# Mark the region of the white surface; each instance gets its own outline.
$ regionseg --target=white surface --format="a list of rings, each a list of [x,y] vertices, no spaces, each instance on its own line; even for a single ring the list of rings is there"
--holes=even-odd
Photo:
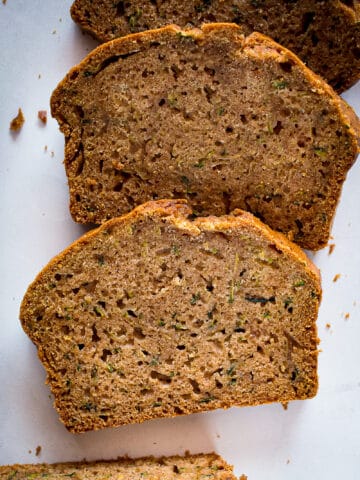
[[[1,218],[0,269],[0,464],[21,462],[58,461],[111,458],[126,454],[133,456],[175,454],[215,450],[235,466],[236,474],[247,473],[250,480],[273,479],[358,479],[360,463],[360,247],[360,225],[359,216],[360,194],[360,162],[352,168],[345,185],[333,228],[335,250],[330,256],[327,248],[313,256],[322,273],[324,294],[318,324],[322,352],[319,366],[320,388],[316,399],[291,403],[286,411],[279,405],[227,410],[151,422],[74,436],[67,432],[59,421],[46,386],[44,371],[37,358],[35,348],[22,331],[18,318],[19,305],[27,286],[47,261],[80,235],[85,230],[71,220],[68,210],[68,193],[63,164],[63,138],[49,112],[49,98],[52,91],[68,70],[96,45],[95,41],[83,35],[71,20],[68,11],[71,0],[8,0],[6,5],[0,4],[0,212]],[[19,135],[12,135],[8,128],[10,120],[16,115],[19,106],[27,119]],[[360,82],[344,96],[360,112]],[[48,123],[43,127],[37,119],[37,111],[48,110]],[[41,456],[35,457],[35,447],[42,445]],[[335,284],[332,280],[338,272],[342,275]]]

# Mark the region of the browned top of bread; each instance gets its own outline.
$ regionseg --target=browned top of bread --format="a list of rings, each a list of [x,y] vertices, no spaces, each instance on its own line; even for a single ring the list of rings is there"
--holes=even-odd
[[[182,27],[191,25],[198,26],[205,22],[234,22],[242,25],[246,33],[257,31],[270,36],[276,41],[295,52],[308,66],[323,77],[336,89],[341,92],[355,83],[360,77],[360,9],[358,0],[345,2],[334,0],[315,1],[311,0],[292,1],[286,0],[188,0],[184,1],[172,0],[162,2],[147,0],[114,1],[110,0],[75,0],[71,9],[72,18],[85,30],[101,41],[106,41],[129,34],[174,23]]]
[[[67,478],[75,480],[127,480],[168,480],[172,479],[187,480],[198,480],[208,478],[216,480],[236,480],[231,468],[222,458],[215,454],[200,454],[198,455],[188,455],[184,457],[179,456],[156,458],[150,457],[135,459],[122,458],[115,461],[84,462],[72,463],[18,465],[0,466],[0,479],[7,480],[39,480],[45,478],[49,480],[57,480]],[[245,476],[240,477],[245,480]]]
[[[302,251],[283,236],[272,231],[249,213],[238,211],[236,215],[190,219],[191,211],[184,201],[163,200],[142,205],[126,216],[112,220],[85,235],[49,263],[30,286],[22,302],[20,317],[25,331],[38,348],[38,354],[46,369],[48,382],[55,397],[55,405],[63,422],[70,431],[77,432],[220,408],[304,399],[315,395],[317,388],[317,337],[315,324],[321,292],[318,271]]]
[[[359,126],[354,113],[324,82],[309,70],[290,52],[257,32],[245,38],[240,28],[232,24],[206,24],[203,29],[184,32],[173,26],[154,31],[131,35],[100,46],[68,74],[54,92],[51,101],[52,113],[58,121],[66,139],[65,162],[70,191],[70,209],[75,221],[99,223],[127,212],[136,205],[158,198],[187,198],[198,215],[223,214],[237,208],[251,211],[275,229],[291,235],[304,248],[317,250],[326,244],[343,181],[357,154]]]

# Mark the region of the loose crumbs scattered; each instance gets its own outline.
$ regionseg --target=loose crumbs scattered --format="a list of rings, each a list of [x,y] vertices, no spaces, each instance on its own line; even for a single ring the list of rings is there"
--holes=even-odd
[[[47,122],[47,111],[45,110],[39,110],[38,113],[38,119],[44,124],[48,123]]]
[[[337,282],[340,278],[341,276],[342,275],[338,273],[338,274],[335,275],[333,279],[333,282]]]
[[[344,317],[346,320],[350,318],[350,314],[348,313],[347,312],[344,316]]]
[[[36,456],[39,456],[41,452],[42,448],[39,444],[36,448],[35,453]]]
[[[21,109],[19,107],[17,116],[11,120],[10,125],[10,130],[13,131],[19,131],[22,127],[25,121],[25,118]],[[3,0],[3,4],[4,2],[4,0]]]
[[[328,255],[331,255],[332,254],[334,250],[336,245],[334,244],[329,244],[329,250]]]

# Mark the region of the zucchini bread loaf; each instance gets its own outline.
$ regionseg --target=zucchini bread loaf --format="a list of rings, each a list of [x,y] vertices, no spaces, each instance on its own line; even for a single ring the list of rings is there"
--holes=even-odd
[[[53,93],[51,101],[52,112],[66,137],[65,164],[70,190],[70,209],[75,220],[84,223],[99,223],[127,212],[137,205],[153,199],[186,197],[197,214],[225,214],[238,207],[250,211],[275,229],[291,235],[295,241],[305,248],[317,250],[326,244],[343,181],[358,152],[357,138],[359,127],[355,114],[324,82],[309,70],[290,52],[257,32],[245,38],[240,28],[233,24],[206,24],[203,29],[184,32],[173,26],[121,38],[100,46],[68,74]]]
[[[99,228],[88,233],[50,262],[30,286],[22,302],[20,316],[25,331],[37,347],[39,356],[47,371],[47,376],[61,420],[70,431],[77,432],[220,408],[304,399],[314,396],[317,389],[317,345],[316,320],[321,292],[318,272],[302,251],[283,236],[272,231],[249,213],[238,211],[236,215],[192,219],[190,210],[184,201],[161,200],[141,206],[125,216],[109,221]]]
[[[106,41],[132,33],[160,27],[169,24],[176,24],[182,27],[189,26],[199,26],[205,22],[232,22],[241,24],[247,34],[257,31],[270,36],[276,41],[295,52],[308,66],[323,77],[337,90],[341,92],[356,82],[360,77],[360,5],[358,0],[347,1],[331,0],[303,0],[299,1],[279,0],[170,0],[166,1],[140,0],[121,1],[107,0],[75,0],[71,9],[72,18],[85,30],[101,41]]]
[[[231,468],[222,458],[215,454],[201,454],[197,455],[166,457],[157,459],[150,457],[133,460],[126,458],[111,461],[47,464],[21,465],[0,466],[0,480],[39,480],[45,478],[49,480],[57,480],[70,477],[75,480],[152,480],[168,480],[172,479],[187,480],[196,480],[208,478],[216,480],[236,480]],[[242,475],[240,480],[246,480],[246,476]]]

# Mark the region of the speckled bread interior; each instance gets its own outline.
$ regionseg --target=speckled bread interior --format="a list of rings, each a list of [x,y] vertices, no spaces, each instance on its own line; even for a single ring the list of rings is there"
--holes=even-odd
[[[239,27],[229,24],[207,24],[200,30],[183,32],[174,26],[124,37],[100,46],[68,74],[52,95],[52,112],[66,137],[65,164],[70,190],[70,209],[74,219],[82,223],[100,223],[130,211],[134,206],[153,199],[170,198],[187,198],[197,215],[221,215],[238,208],[250,211],[275,229],[289,235],[302,247],[317,250],[326,244],[344,179],[358,152],[357,138],[359,125],[354,113],[324,82],[309,70],[291,53],[259,33],[245,37]]]
[[[238,480],[233,474],[232,469],[222,458],[215,454],[192,455],[156,458],[148,457],[134,460],[127,458],[122,458],[115,461],[110,461],[46,464],[0,466],[0,480],[39,480],[45,478],[49,480],[58,480],[66,478],[72,478],[76,480],[141,480],[145,478],[149,480],[198,480],[207,478],[215,480]],[[239,480],[246,480],[246,476],[242,475]]]
[[[162,2],[147,0],[138,1],[88,0],[75,0],[71,9],[72,18],[85,30],[101,41],[106,41],[132,33],[160,27],[169,24],[177,24],[182,27],[200,26],[205,22],[233,22],[241,25],[247,34],[257,31],[272,37],[277,42],[294,51],[308,66],[331,84],[337,91],[341,92],[353,85],[360,78],[360,5],[358,0],[353,1],[325,0],[320,1],[308,0],[295,1],[283,0],[188,0],[184,1],[172,0]]]
[[[47,372],[47,379],[55,398],[55,405],[62,421],[71,432],[78,432],[215,409],[311,398],[317,391],[317,347],[316,320],[321,291],[318,271],[302,251],[283,236],[272,231],[249,213],[238,211],[236,215],[193,219],[191,211],[184,201],[163,200],[142,205],[126,216],[112,220],[81,238],[49,263],[30,286],[22,302],[20,317],[25,331],[37,347],[39,356]]]

